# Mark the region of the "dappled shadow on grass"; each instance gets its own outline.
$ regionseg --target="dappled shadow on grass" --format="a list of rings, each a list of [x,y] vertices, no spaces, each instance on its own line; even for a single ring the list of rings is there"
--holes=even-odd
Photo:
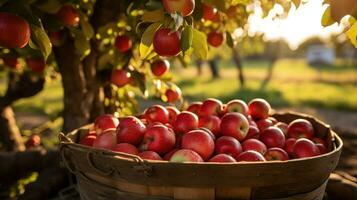
[[[321,101],[309,99],[310,100],[303,100],[299,103],[302,105],[307,105],[311,107],[318,108],[327,108],[335,110],[346,111],[357,111],[357,107],[353,105],[347,104],[343,102],[338,101],[330,102],[327,98],[326,101]]]
[[[331,73],[338,72],[346,72],[346,70],[356,70],[357,67],[353,65],[336,64],[332,65],[322,64],[310,64],[308,66],[314,69],[319,70],[322,72],[333,72]]]
[[[182,88],[189,87],[193,85],[198,81],[194,79],[183,79],[185,80],[181,80],[176,83]]]

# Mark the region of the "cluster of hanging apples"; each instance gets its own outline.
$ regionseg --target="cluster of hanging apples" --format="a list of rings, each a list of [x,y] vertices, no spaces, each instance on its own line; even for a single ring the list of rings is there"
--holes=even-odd
[[[224,104],[217,99],[209,98],[202,102],[193,102],[186,110],[181,111],[171,106],[154,105],[146,109],[140,117],[131,116],[118,119],[111,115],[102,115],[97,118],[92,129],[80,140],[80,144],[113,151],[136,155],[146,160],[164,160],[174,162],[238,162],[283,160],[316,156],[327,152],[327,143],[324,139],[316,137],[312,124],[304,119],[297,119],[288,124],[278,121],[269,115],[271,108],[268,102],[263,99],[254,99],[247,104],[243,101],[237,99]]]

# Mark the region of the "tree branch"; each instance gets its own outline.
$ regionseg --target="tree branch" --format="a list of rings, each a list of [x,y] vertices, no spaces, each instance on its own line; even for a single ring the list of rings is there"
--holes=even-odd
[[[18,179],[23,177],[29,173],[36,171],[40,171],[46,168],[55,166],[59,166],[59,162],[60,158],[58,150],[46,150],[41,148],[37,149],[20,152],[0,152],[0,183],[4,183],[11,182]]]

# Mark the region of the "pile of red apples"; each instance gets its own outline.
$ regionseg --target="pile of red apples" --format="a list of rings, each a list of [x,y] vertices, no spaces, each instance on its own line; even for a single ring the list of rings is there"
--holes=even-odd
[[[118,119],[111,115],[101,115],[95,120],[93,128],[80,140],[79,144],[90,146],[94,148],[105,149],[118,152],[135,155],[147,160],[163,160],[171,162],[220,162],[225,163],[244,162],[285,161],[291,159],[312,157],[327,153],[327,142],[322,138],[318,138],[311,123],[304,119],[297,119],[288,124],[281,122],[270,116],[271,107],[265,99],[253,99],[247,105],[244,101],[236,99],[224,104],[220,100],[209,98],[202,102],[194,102],[185,111],[179,111],[176,107],[168,106],[154,105],[146,109],[140,117],[131,116]]]

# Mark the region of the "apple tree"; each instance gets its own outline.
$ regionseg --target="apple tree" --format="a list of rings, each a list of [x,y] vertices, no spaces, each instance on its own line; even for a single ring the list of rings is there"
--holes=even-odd
[[[64,92],[64,109],[62,113],[64,119],[63,130],[68,131],[90,122],[96,116],[100,113],[107,112],[125,115],[138,112],[137,96],[146,98],[150,93],[165,101],[173,103],[181,99],[181,91],[172,81],[172,74],[168,73],[169,61],[178,60],[185,65],[193,58],[206,59],[210,48],[214,48],[224,44],[233,47],[236,39],[232,36],[233,31],[239,27],[245,29],[249,15],[253,13],[256,7],[261,7],[266,15],[276,2],[280,4],[287,10],[291,7],[291,1],[257,1],[241,0],[219,1],[212,0],[200,1],[187,0],[177,1],[171,1],[149,0],[145,1],[83,0],[38,0],[28,1],[22,0],[16,1],[4,0],[0,2],[1,46],[1,55],[4,65],[8,67],[9,80],[6,94],[2,97],[1,106],[3,112],[7,110],[12,117],[10,104],[19,99],[33,96],[42,90],[46,75],[60,74]],[[21,146],[20,141],[13,138],[19,138],[19,131],[15,131],[17,136],[6,137],[8,141]],[[12,132],[10,126],[4,126],[8,133]],[[148,90],[148,83],[152,84],[154,89]]]

